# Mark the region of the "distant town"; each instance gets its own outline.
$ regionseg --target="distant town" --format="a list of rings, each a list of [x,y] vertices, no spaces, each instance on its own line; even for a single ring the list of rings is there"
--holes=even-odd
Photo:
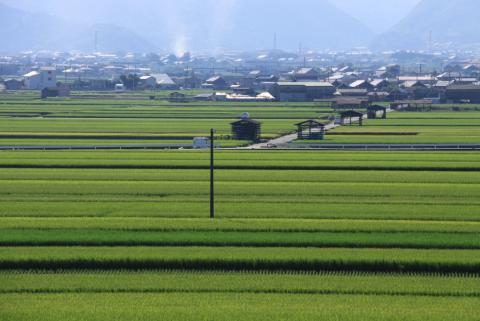
[[[397,52],[374,54],[364,48],[349,52],[334,52],[328,53],[302,52],[292,53],[276,50],[260,52],[223,54],[218,56],[196,55],[188,53],[179,56],[172,54],[127,54],[44,52],[32,52],[0,56],[0,91],[32,90],[39,91],[39,97],[70,96],[72,91],[110,91],[118,93],[133,91],[151,91],[150,99],[155,99],[155,91],[170,90],[170,100],[195,101],[302,102],[329,101],[339,107],[353,108],[375,102],[427,100],[431,103],[480,103],[480,60],[476,55],[467,53],[458,54],[449,52]]]

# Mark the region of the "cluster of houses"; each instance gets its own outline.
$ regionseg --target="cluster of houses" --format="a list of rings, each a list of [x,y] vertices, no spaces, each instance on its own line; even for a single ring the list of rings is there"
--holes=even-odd
[[[263,102],[274,101],[291,102],[328,101],[338,106],[350,106],[367,105],[377,101],[419,100],[426,99],[436,102],[460,102],[480,103],[480,64],[474,58],[463,60],[446,57],[442,58],[447,62],[440,72],[416,70],[411,68],[412,61],[382,65],[377,62],[380,58],[370,54],[346,56],[339,61],[340,54],[332,55],[312,54],[308,57],[276,51],[256,56],[225,55],[220,59],[206,56],[193,57],[188,53],[180,57],[172,55],[158,56],[154,54],[144,55],[128,54],[124,56],[110,54],[72,55],[59,53],[51,56],[19,57],[15,60],[11,57],[0,57],[0,90],[42,90],[42,96],[67,96],[71,90],[117,91],[134,90],[169,90],[176,91],[171,100],[226,101],[256,101]],[[206,93],[186,98],[181,89],[203,89]]]
[[[296,102],[329,101],[337,105],[345,107],[363,105],[380,101],[417,100],[426,99],[436,102],[450,102],[459,103],[463,102],[480,103],[480,66],[472,65],[451,67],[441,74],[437,75],[401,74],[399,65],[388,65],[378,69],[373,73],[360,72],[349,66],[345,67],[326,69],[302,67],[283,74],[275,75],[263,74],[257,70],[250,72],[245,76],[232,83],[220,75],[216,75],[208,79],[202,84],[202,88],[212,89],[213,94],[197,95],[196,100],[219,100],[223,101],[233,99],[238,94],[253,100],[257,97],[261,100],[274,100],[284,102]],[[232,94],[224,93],[228,89]]]

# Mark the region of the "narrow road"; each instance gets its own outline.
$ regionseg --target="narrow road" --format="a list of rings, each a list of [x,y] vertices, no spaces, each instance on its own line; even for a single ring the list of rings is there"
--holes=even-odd
[[[442,150],[447,151],[476,150],[480,150],[480,144],[305,144],[284,143],[276,145],[278,149],[285,150],[348,150],[352,151],[357,150],[384,150],[388,151],[403,150],[421,150],[438,151]],[[192,149],[192,144],[174,145],[149,144],[147,145],[119,145],[97,146],[93,145],[73,146],[0,146],[0,151],[13,151],[17,150],[30,151],[51,151],[74,150],[149,150],[172,149]],[[263,149],[273,149],[273,144],[269,147],[262,147],[252,148],[252,146],[243,148],[223,148],[226,150],[244,150]],[[286,135],[284,139],[288,140],[290,135]],[[278,142],[279,138],[270,142]],[[298,136],[294,133],[294,140]],[[265,144],[258,144],[259,147]]]
[[[283,136],[279,137],[264,143],[255,144],[244,148],[245,149],[264,149],[280,147],[282,146],[290,143],[297,139],[298,135],[298,133],[292,133],[294,134],[290,134]],[[325,131],[331,130],[335,128],[341,126],[333,123],[329,124],[325,126]]]

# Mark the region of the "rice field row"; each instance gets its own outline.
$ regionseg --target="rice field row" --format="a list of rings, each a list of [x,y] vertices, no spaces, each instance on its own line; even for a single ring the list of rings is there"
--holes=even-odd
[[[473,152],[349,152],[342,151],[334,152],[308,151],[297,152],[287,151],[219,151],[216,154],[216,165],[218,169],[287,170],[350,170],[389,171],[401,170],[412,171],[470,171],[475,172],[480,170],[480,154]],[[113,169],[207,169],[209,165],[209,153],[205,151],[190,151],[183,151],[47,151],[9,151],[0,153],[0,168],[50,168]]]
[[[453,250],[437,249],[379,249],[357,248],[287,248],[267,247],[263,248],[249,247],[210,247],[206,246],[196,247],[144,247],[140,246],[128,247],[121,246],[111,247],[44,247],[40,246],[30,247],[0,247],[0,269],[16,269],[27,270],[38,269],[61,270],[75,269],[142,270],[147,269],[182,270],[259,271],[345,271],[427,273],[457,273],[480,274],[480,250],[457,249]]]
[[[143,217],[127,218],[104,217],[100,218],[78,217],[1,217],[0,221],[2,228],[17,231],[29,230],[48,231],[61,229],[78,230],[80,234],[83,229],[92,229],[102,231],[172,232],[178,231],[185,232],[270,232],[301,233],[319,233],[323,232],[338,233],[350,232],[355,233],[369,233],[373,232],[390,233],[445,233],[476,234],[480,232],[480,223],[464,221],[431,221],[409,220],[366,220],[316,219],[312,220],[292,219],[257,219],[253,218],[243,219],[224,219],[210,220],[190,218],[178,218],[174,220],[170,218],[147,218]]]
[[[7,320],[17,321],[22,320],[35,320],[54,321],[58,320],[79,321],[92,321],[96,320],[111,321],[119,320],[136,321],[152,319],[165,320],[246,320],[331,320],[354,321],[402,321],[406,319],[414,321],[435,321],[454,320],[477,321],[479,298],[424,297],[408,296],[403,297],[375,295],[333,295],[289,294],[213,293],[88,293],[74,294],[10,294],[0,295],[1,317]]]
[[[448,277],[436,274],[411,275],[407,274],[363,273],[296,273],[238,272],[227,273],[207,271],[203,272],[184,271],[140,271],[136,272],[122,271],[64,271],[60,272],[50,271],[24,271],[9,270],[0,272],[0,294],[30,293],[34,294],[77,293],[170,293],[174,292],[193,293],[226,293],[230,292],[247,293],[296,294],[351,294],[403,296],[409,295],[421,297],[425,296],[480,297],[480,280],[474,276],[464,275],[454,275]]]
[[[451,233],[445,232],[439,233],[429,232],[425,233],[399,232],[315,232],[278,232],[244,231],[240,232],[224,231],[129,231],[90,229],[78,229],[51,229],[47,230],[27,229],[18,230],[0,229],[0,246],[180,246],[195,246],[272,247],[290,248],[298,247],[379,248],[447,249],[480,249],[480,240],[477,233]]]

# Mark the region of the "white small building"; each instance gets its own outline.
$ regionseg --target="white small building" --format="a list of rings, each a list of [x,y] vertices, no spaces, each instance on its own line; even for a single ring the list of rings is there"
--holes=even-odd
[[[31,71],[23,76],[24,78],[24,85],[26,89],[33,90],[40,89],[40,85],[41,79],[40,73],[36,71]]]
[[[193,148],[196,149],[203,149],[210,148],[210,139],[206,137],[195,137],[193,141]]]
[[[57,82],[56,69],[53,67],[43,67],[38,71],[32,71],[24,75],[24,84],[26,89],[33,90],[42,90],[46,88],[55,88]]]
[[[140,87],[146,89],[155,89],[157,85],[157,80],[154,76],[148,75],[146,75],[139,78],[140,80]]]
[[[120,93],[124,92],[125,91],[125,87],[124,84],[115,84],[115,92]]]

